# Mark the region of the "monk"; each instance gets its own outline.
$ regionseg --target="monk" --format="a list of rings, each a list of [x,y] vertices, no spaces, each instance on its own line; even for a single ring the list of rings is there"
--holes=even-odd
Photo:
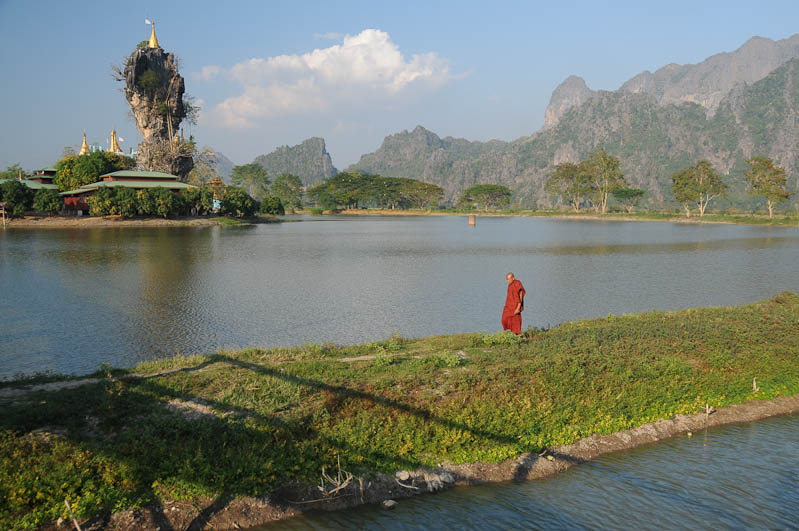
[[[526,292],[521,282],[515,279],[514,273],[509,273],[505,276],[508,283],[507,296],[501,319],[504,330],[510,330],[517,335],[521,333],[522,317],[521,313],[524,308],[524,297]]]

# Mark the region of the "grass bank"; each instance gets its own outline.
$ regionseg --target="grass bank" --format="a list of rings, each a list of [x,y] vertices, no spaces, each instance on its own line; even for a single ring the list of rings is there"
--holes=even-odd
[[[330,479],[321,481],[326,493],[335,489],[339,472],[367,490],[374,473],[474,463],[496,463],[573,442],[593,434],[609,434],[678,415],[752,401],[799,395],[799,294],[784,293],[753,305],[625,315],[568,323],[546,331],[530,330],[521,336],[477,333],[407,340],[398,337],[361,346],[314,345],[266,350],[252,349],[144,363],[131,370],[106,369],[85,385],[60,388],[52,381],[42,390],[25,390],[22,382],[0,383],[0,528],[30,528],[67,517],[66,498],[79,520],[134,508],[147,508],[154,524],[171,503],[194,507],[199,518],[228,506],[230,498],[274,494],[269,503],[280,504],[304,491],[307,497],[323,497],[318,487],[302,489],[302,485],[320,485],[323,467]]]
[[[629,213],[615,212],[604,215],[600,215],[590,211],[577,213],[568,211],[550,210],[499,210],[477,211],[443,210],[401,210],[360,209],[356,210],[344,210],[337,213],[345,215],[389,215],[400,216],[404,215],[421,216],[452,215],[472,215],[490,217],[531,217],[565,219],[587,220],[624,221],[659,221],[683,223],[700,223],[725,224],[792,226],[799,226],[799,215],[792,214],[786,215],[777,215],[773,218],[758,214],[707,214],[701,218],[697,215],[688,218],[683,215],[670,212],[645,211]]]

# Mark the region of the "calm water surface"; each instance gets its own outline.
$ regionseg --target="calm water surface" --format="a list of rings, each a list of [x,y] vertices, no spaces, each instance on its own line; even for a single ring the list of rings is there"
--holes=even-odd
[[[480,218],[474,229],[461,217],[340,217],[307,219],[302,222],[243,227],[46,230],[0,230],[0,377],[43,370],[80,373],[94,371],[103,360],[118,366],[131,366],[140,361],[182,353],[213,352],[220,348],[291,345],[313,342],[355,343],[386,338],[395,332],[410,337],[498,329],[506,288],[504,274],[512,270],[528,290],[523,326],[547,326],[573,319],[646,310],[749,303],[785,290],[799,291],[799,228],[584,221],[519,218]]]
[[[786,416],[760,421],[716,428],[689,438],[683,436],[656,444],[606,456],[546,479],[521,483],[456,489],[435,495],[400,501],[396,510],[388,511],[370,506],[342,512],[318,513],[265,526],[262,530],[285,529],[299,530],[320,529],[617,529],[706,529],[710,530],[799,529],[799,417]]]

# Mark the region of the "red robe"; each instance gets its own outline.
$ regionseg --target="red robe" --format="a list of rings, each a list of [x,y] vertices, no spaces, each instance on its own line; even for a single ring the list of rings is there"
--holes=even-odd
[[[508,285],[507,296],[501,319],[503,330],[510,330],[517,335],[521,333],[522,320],[521,311],[523,311],[523,297],[526,293],[520,281],[516,279]],[[514,314],[516,307],[521,301],[520,314]]]

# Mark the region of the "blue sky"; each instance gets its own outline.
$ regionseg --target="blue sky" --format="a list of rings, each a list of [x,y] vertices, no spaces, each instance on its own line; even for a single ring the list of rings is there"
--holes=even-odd
[[[379,147],[383,137],[420,124],[437,133],[475,140],[512,140],[539,130],[552,90],[569,74],[581,75],[592,89],[615,89],[635,74],[671,63],[696,63],[715,53],[735,50],[752,36],[784,39],[799,31],[799,2],[672,2],[667,5],[644,2],[413,2],[244,2],[73,2],[0,0],[0,24],[5,43],[0,54],[3,80],[0,86],[0,167],[19,162],[28,170],[53,164],[67,145],[78,147],[84,130],[90,140],[105,144],[111,128],[116,128],[126,150],[140,141],[120,85],[111,78],[111,64],[119,64],[150,31],[143,19],[155,19],[160,46],[178,56],[188,92],[202,102],[200,123],[187,129],[201,145],[209,145],[241,165],[281,145],[292,145],[312,136],[324,137],[336,167],[343,168]]]

